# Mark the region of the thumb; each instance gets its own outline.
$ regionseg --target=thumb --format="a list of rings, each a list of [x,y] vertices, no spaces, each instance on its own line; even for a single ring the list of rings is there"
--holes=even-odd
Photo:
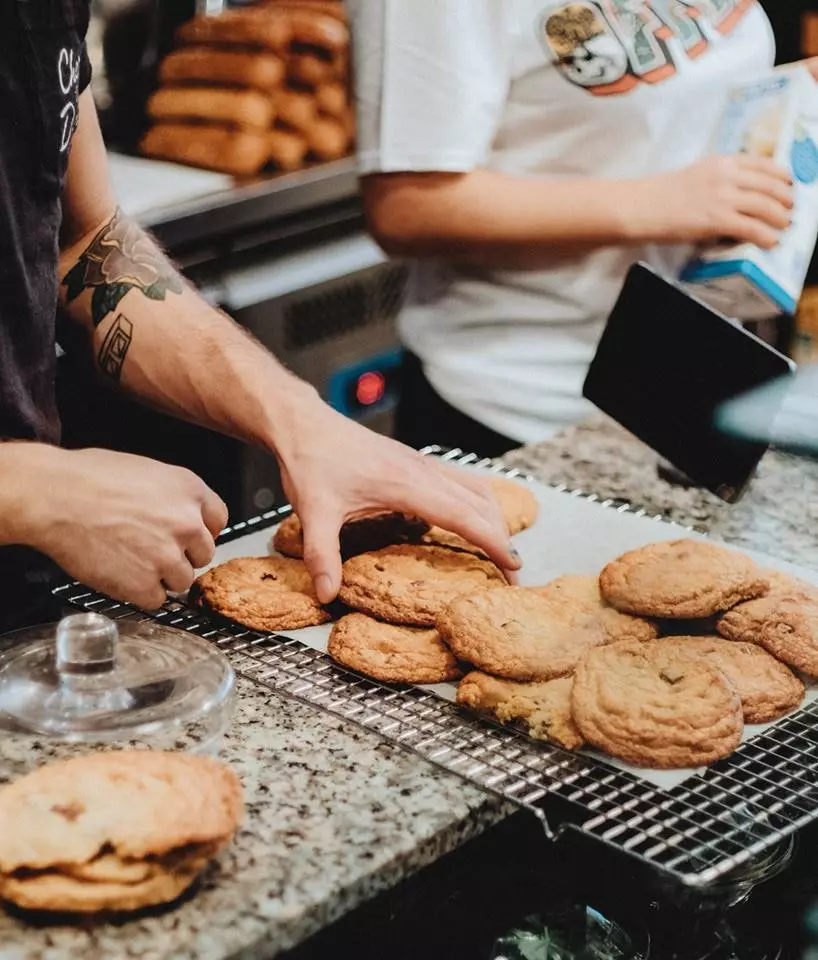
[[[320,602],[326,604],[336,599],[341,583],[342,572],[339,539],[339,532],[341,525],[341,517],[339,512],[326,507],[302,508],[300,514],[303,531],[304,561],[312,579],[316,593]]]

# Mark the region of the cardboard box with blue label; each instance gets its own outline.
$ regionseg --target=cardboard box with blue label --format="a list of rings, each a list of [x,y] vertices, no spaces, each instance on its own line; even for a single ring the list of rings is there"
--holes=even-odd
[[[780,243],[772,250],[764,250],[752,244],[721,246],[706,250],[683,271],[682,279],[696,296],[727,315],[742,320],[761,320],[783,313],[795,314],[818,237],[818,84],[804,67],[789,67],[776,70],[752,82],[733,89],[716,135],[714,152],[724,155],[748,154],[769,157],[792,172],[795,188],[795,204],[792,227],[783,234]]]

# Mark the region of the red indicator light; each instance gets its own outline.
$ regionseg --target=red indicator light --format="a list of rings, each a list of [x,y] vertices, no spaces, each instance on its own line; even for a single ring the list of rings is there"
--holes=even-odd
[[[355,395],[358,402],[364,406],[370,406],[382,400],[385,394],[386,388],[386,381],[384,377],[380,372],[370,371],[361,375],[358,380],[356,387]]]

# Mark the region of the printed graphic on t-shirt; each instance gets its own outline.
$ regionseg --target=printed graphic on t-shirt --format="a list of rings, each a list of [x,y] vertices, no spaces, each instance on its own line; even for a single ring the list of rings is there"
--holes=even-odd
[[[757,0],[605,0],[575,0],[552,6],[541,16],[539,27],[541,40],[566,79],[596,95],[611,95],[627,93],[643,83],[657,84],[676,74],[679,56],[695,59],[705,54],[716,40],[732,31]]]

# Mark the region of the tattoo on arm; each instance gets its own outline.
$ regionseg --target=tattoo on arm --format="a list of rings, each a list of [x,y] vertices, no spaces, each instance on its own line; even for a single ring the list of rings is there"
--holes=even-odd
[[[128,350],[133,338],[133,324],[123,315],[119,313],[106,336],[98,354],[98,363],[102,373],[115,382],[119,382]]]
[[[132,221],[128,219],[118,210],[111,220],[103,227],[63,279],[67,302],[71,303],[87,289],[93,289],[91,305],[92,319],[95,328],[114,310],[125,295],[132,289],[137,289],[152,300],[164,300],[168,291],[179,294],[183,291],[182,279],[150,238]]]

